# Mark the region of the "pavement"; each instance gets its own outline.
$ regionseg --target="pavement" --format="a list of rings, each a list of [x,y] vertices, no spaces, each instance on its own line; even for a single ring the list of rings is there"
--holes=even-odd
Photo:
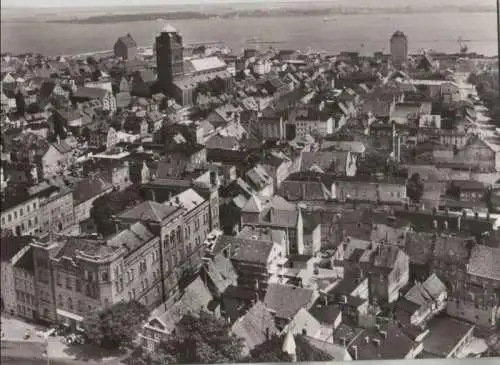
[[[121,359],[126,356],[126,352],[120,351],[111,352],[90,344],[80,345],[68,345],[62,342],[63,337],[59,336],[50,336],[45,343],[43,333],[49,329],[46,327],[26,322],[18,318],[2,315],[1,320],[1,328],[3,335],[1,341],[1,364],[47,364],[46,351],[48,354],[50,365],[90,365],[94,364],[107,365],[112,365],[119,364]],[[24,340],[24,336],[27,330],[30,330],[31,334],[30,338]]]
[[[41,336],[41,332],[45,331],[47,328],[42,326],[30,323],[24,321],[14,317],[7,316],[1,315],[1,322],[2,340],[25,342],[43,342],[43,338],[37,335],[37,333]],[[27,330],[29,330],[31,334],[28,339],[24,339],[24,336]]]

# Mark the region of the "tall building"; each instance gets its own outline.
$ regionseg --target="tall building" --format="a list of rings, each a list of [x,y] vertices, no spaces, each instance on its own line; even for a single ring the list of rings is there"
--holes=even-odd
[[[408,40],[405,34],[400,31],[396,31],[393,35],[390,40],[391,60],[395,66],[401,65],[407,61],[408,55]]]
[[[167,25],[156,38],[155,46],[156,48],[157,70],[159,82],[163,90],[168,93],[172,93],[173,82],[184,75],[183,58],[183,41],[182,36],[175,28],[170,25]]]

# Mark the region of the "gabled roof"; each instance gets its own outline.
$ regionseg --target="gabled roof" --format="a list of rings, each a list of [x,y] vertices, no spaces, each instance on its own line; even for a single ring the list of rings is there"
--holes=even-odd
[[[255,195],[251,195],[251,196],[246,203],[242,209],[242,211],[250,213],[259,213],[263,211],[263,208],[262,203],[259,198]]]
[[[211,262],[210,260],[207,265],[205,270],[214,285],[219,293],[221,294],[231,285],[235,285],[238,276],[230,259],[226,258],[222,253],[217,253]]]
[[[207,57],[205,58],[193,59],[189,61],[195,72],[204,72],[209,71],[215,69],[222,68],[226,66],[226,63],[219,58],[217,57]]]
[[[294,333],[305,333],[312,337],[317,337],[321,331],[322,326],[318,320],[308,312],[306,308],[301,308],[295,316],[289,326]]]
[[[121,247],[122,246],[126,247],[129,252],[131,252],[145,244],[155,237],[155,235],[149,231],[149,229],[140,222],[136,222],[127,229],[123,230],[112,237],[108,241],[109,245]]]
[[[232,260],[248,262],[263,265],[267,265],[274,246],[275,245],[273,242],[255,239],[249,239],[237,237],[231,237],[230,239],[232,242],[232,252],[234,252],[231,258]]]
[[[190,188],[178,194],[171,199],[169,203],[177,204],[177,203],[189,212],[202,204],[206,200],[198,194],[194,189]]]
[[[101,178],[90,177],[79,181],[75,183],[73,193],[75,205],[79,204],[97,196],[112,189],[112,184],[109,182]]]
[[[107,95],[108,91],[100,88],[90,87],[81,87],[77,89],[77,90],[74,94],[74,98],[92,100],[98,99],[101,100]]]
[[[423,341],[424,350],[438,357],[446,358],[455,348],[459,343],[474,327],[472,324],[448,317],[441,316],[443,317],[436,317],[429,322],[428,325],[430,332]]]
[[[177,33],[177,31],[171,24],[167,24],[162,30],[162,32],[171,33]]]
[[[118,218],[150,222],[162,222],[166,218],[172,214],[180,209],[178,206],[173,206],[159,203],[152,201],[145,201],[140,204],[121,214]]]
[[[296,287],[294,286],[278,284],[269,284],[264,300],[264,302],[269,309],[275,311],[278,318],[291,319],[298,313],[300,309],[309,305],[313,299],[314,291],[310,289]]]
[[[500,248],[487,246],[483,245],[476,245],[472,251],[469,263],[467,267],[467,273],[470,275],[477,276],[494,280],[500,280]]]
[[[252,349],[257,346],[265,342],[269,338],[267,337],[279,333],[274,324],[275,322],[272,315],[261,301],[259,301],[242,317],[237,320],[232,327],[232,333],[243,339],[245,344],[248,349]]]
[[[123,43],[127,48],[130,48],[137,47],[137,43],[136,42],[130,34],[128,34],[125,36],[119,37],[118,40],[119,41]]]
[[[173,330],[176,324],[186,315],[198,315],[203,310],[207,310],[210,303],[212,302],[213,298],[210,292],[203,282],[203,280],[198,276],[192,283],[188,285],[179,301],[174,304],[170,309],[155,318],[153,318],[149,321],[156,323],[152,326],[158,327],[162,330],[169,332]]]
[[[330,361],[334,362],[347,361],[353,360],[345,348],[339,345],[317,339],[311,336],[297,335],[295,341],[298,348],[307,353],[322,354],[322,358],[328,357]]]

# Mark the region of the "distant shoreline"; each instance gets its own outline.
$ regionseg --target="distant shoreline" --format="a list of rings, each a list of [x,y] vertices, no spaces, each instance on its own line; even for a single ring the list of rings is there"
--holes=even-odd
[[[471,13],[496,12],[496,7],[480,7],[468,6],[466,7],[448,7],[414,8],[409,7],[393,8],[325,8],[307,9],[285,8],[265,10],[254,10],[234,11],[222,13],[192,12],[194,11],[172,12],[157,12],[126,14],[109,14],[80,18],[75,17],[70,19],[47,20],[46,23],[74,24],[106,24],[128,22],[153,21],[158,20],[200,20],[216,18],[224,19],[245,18],[282,17],[323,16],[329,17],[347,15],[364,15],[368,14],[379,15],[388,15],[428,13],[431,14],[449,12]]]

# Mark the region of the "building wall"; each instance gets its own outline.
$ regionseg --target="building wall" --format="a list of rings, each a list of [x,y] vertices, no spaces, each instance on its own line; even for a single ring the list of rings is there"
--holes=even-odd
[[[110,188],[105,191],[93,197],[88,200],[74,206],[74,210],[75,222],[79,223],[86,220],[90,218],[90,211],[93,205],[93,202],[98,198],[102,196],[107,194],[112,191],[112,188]]]
[[[459,151],[455,157],[455,160],[460,163],[471,165],[477,167],[482,170],[491,171],[495,171],[497,166],[496,165],[496,155],[494,151],[480,143],[475,143],[470,145]]]
[[[399,64],[407,61],[408,53],[408,42],[406,38],[407,37],[398,37],[398,36],[391,38],[390,44],[392,61]]]
[[[55,322],[56,318],[55,295],[54,283],[53,282],[52,268],[50,264],[49,251],[46,247],[36,244],[32,244],[33,249],[35,273],[35,281],[36,295],[38,299],[38,310],[39,318],[49,322]]]
[[[376,202],[378,201],[390,203],[402,203],[406,198],[406,184],[377,183],[375,182],[351,181],[342,181],[340,180],[336,182],[336,198],[342,201],[347,199],[349,195],[351,199]]]
[[[64,169],[68,162],[68,157],[62,154],[51,144],[46,152],[42,157],[41,162],[42,167],[43,175],[42,175],[44,179],[54,176],[61,172]]]
[[[314,255],[321,250],[321,225],[320,223],[314,230],[311,234],[304,234],[304,254],[309,255]]]
[[[465,320],[476,324],[483,327],[489,327],[496,324],[500,318],[497,312],[499,306],[493,305],[484,305],[476,301],[450,297],[447,303],[446,309],[446,313],[450,316]]]
[[[1,222],[2,229],[11,230],[16,235],[34,235],[40,231],[41,212],[40,209],[40,201],[38,197],[35,197],[9,209],[2,210],[1,215]]]
[[[38,301],[36,295],[34,273],[19,267],[14,267],[14,273],[15,287],[17,302],[17,315],[34,321],[37,317],[38,309]],[[31,255],[31,252],[26,253]]]
[[[17,309],[16,292],[15,293],[14,269],[13,265],[30,247],[25,247],[9,260],[7,261],[2,260],[0,263],[1,277],[2,282],[0,287],[3,305],[3,310],[10,312],[15,313]]]
[[[54,198],[50,198],[41,202],[41,215],[40,213],[41,220],[40,229],[42,233],[55,232],[61,232],[75,225],[75,223],[73,193],[69,191],[61,195],[59,195]]]

